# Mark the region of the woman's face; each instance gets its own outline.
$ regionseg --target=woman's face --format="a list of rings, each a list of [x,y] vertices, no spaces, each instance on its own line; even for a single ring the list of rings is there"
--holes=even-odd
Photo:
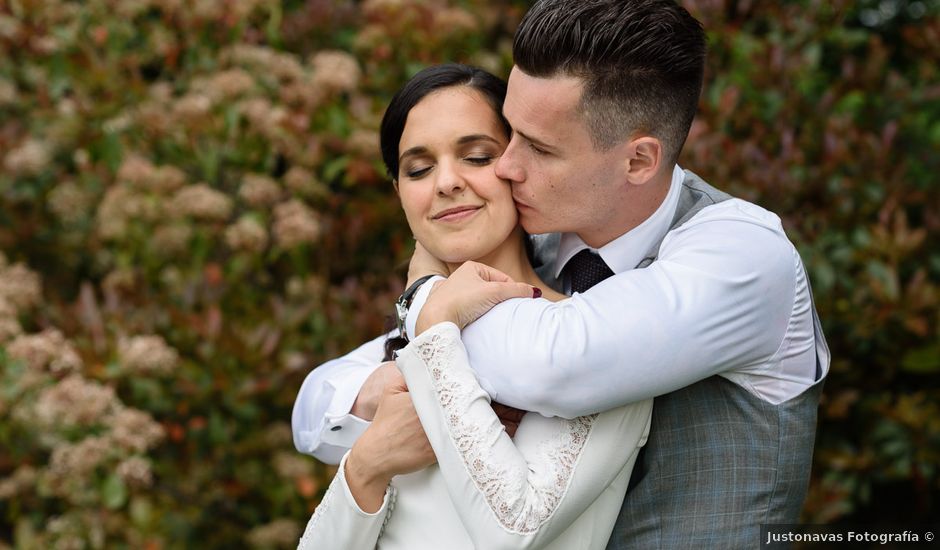
[[[508,143],[504,128],[493,109],[480,92],[466,86],[455,86],[432,92],[409,111],[399,146],[398,190],[406,217],[415,237],[432,255],[449,264],[480,259],[494,251],[510,236],[517,224],[517,215],[509,184],[495,175],[493,165]]]

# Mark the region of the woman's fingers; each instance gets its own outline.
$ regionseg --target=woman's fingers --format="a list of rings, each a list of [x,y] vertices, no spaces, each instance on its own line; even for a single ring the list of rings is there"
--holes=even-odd
[[[507,274],[486,265],[474,262],[466,262],[446,280],[435,284],[419,317],[417,327],[418,333],[438,322],[451,321],[458,325],[461,329],[481,316],[498,303],[513,298],[533,298],[541,296],[541,290],[524,283],[514,282]]]

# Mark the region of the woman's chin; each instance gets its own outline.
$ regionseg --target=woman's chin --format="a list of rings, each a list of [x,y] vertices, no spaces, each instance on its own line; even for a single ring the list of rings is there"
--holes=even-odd
[[[469,260],[472,260],[473,258],[462,255],[457,255],[449,254],[440,260],[449,265],[454,266],[458,266]]]
[[[474,259],[474,255],[465,250],[457,250],[453,247],[449,247],[445,249],[441,249],[436,247],[429,247],[425,245],[429,253],[440,261],[448,265],[461,264],[469,260]]]

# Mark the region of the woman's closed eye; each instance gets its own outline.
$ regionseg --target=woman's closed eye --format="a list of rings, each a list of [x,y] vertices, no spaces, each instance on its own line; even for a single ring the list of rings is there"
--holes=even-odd
[[[491,163],[494,159],[494,155],[479,153],[466,156],[464,160],[472,164],[477,165],[486,165]]]
[[[420,166],[407,167],[405,171],[406,176],[411,179],[419,179],[424,176],[431,171],[433,165],[418,165]]]
[[[484,166],[492,163],[499,156],[499,152],[487,142],[478,144],[473,147],[467,148],[462,155],[463,160],[468,163],[479,166]]]

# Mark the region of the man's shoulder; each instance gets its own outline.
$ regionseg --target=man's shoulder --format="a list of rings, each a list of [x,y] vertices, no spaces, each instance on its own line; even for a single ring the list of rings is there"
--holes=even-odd
[[[771,262],[781,269],[789,272],[795,247],[786,235],[780,218],[772,212],[758,205],[741,199],[732,198],[703,208],[685,223],[667,234],[661,249],[662,257],[669,257],[687,252],[699,253],[706,252],[708,256],[717,255],[727,258],[728,253],[737,258],[761,258],[765,261],[774,258],[784,263]],[[769,263],[762,268],[773,269]]]
[[[785,237],[785,235],[780,217],[771,211],[758,205],[739,198],[733,197],[727,200],[706,206],[699,211],[677,230],[707,230],[709,225],[718,222],[749,225],[766,229]]]

